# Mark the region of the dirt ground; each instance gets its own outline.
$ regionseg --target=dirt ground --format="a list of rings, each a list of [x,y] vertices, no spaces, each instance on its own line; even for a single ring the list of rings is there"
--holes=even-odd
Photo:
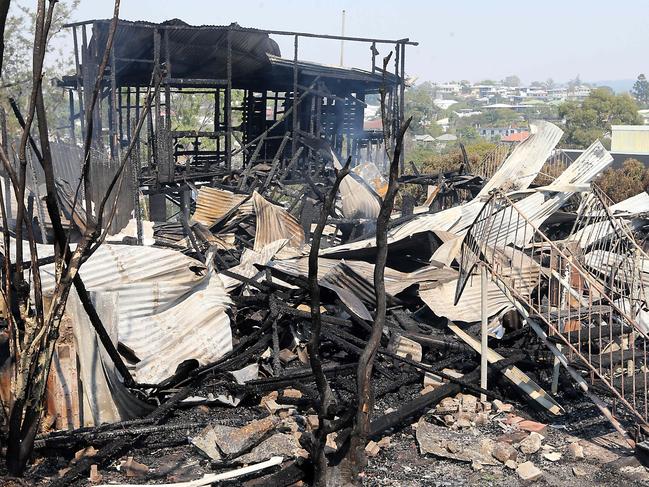
[[[544,423],[542,446],[537,452],[527,455],[521,452],[517,442],[526,435],[504,421],[507,415],[493,409],[486,424],[457,428],[441,424],[434,409],[423,415],[423,420],[433,425],[436,439],[452,442],[468,450],[477,449],[483,440],[501,441],[514,438],[513,445],[517,450],[517,464],[530,461],[542,471],[542,477],[532,484],[560,486],[617,485],[634,486],[649,485],[649,470],[644,468],[591,402],[563,397],[560,402],[566,409],[566,415],[552,418],[523,404],[514,404],[510,416],[519,416]],[[217,468],[189,441],[207,425],[216,423],[239,427],[268,415],[267,410],[257,404],[244,403],[235,408],[200,406],[185,407],[177,410],[167,423],[164,431],[148,435],[144,441],[130,445],[129,452],[99,470],[102,483],[155,484],[187,481],[200,478],[203,474],[229,470],[236,466]],[[422,454],[416,435],[417,422],[421,419],[417,417],[389,435],[389,444],[383,446],[376,456],[370,457],[363,481],[366,486],[455,486],[459,485],[514,486],[531,484],[520,479],[516,470],[493,460],[494,465],[475,465],[470,462],[453,460],[430,454]],[[50,456],[38,456],[24,480],[10,480],[6,475],[0,485],[45,485],[71,465],[71,456],[58,456],[49,451]],[[412,384],[378,398],[374,409],[377,415],[395,408],[418,392],[422,385]],[[147,466],[149,471],[141,477],[127,477],[119,464],[128,457]],[[567,452],[568,445],[576,440],[582,445],[585,459],[573,459]],[[304,411],[297,409],[294,417],[296,424],[305,425]],[[550,461],[543,456],[550,452],[559,452],[562,457],[557,461]],[[243,485],[243,479],[218,485]],[[94,485],[87,479],[77,485]],[[6,473],[1,465],[0,476]]]

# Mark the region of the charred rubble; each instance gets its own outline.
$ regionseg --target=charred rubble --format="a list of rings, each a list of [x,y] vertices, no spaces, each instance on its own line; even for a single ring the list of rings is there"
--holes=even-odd
[[[643,462],[647,449],[647,349],[649,308],[644,286],[647,275],[644,229],[649,213],[649,193],[614,204],[591,182],[613,159],[597,140],[555,179],[542,178],[542,169],[552,158],[563,131],[548,122],[533,123],[530,137],[497,160],[431,175],[404,164],[403,137],[406,126],[403,109],[406,40],[351,39],[371,46],[372,68],[368,71],[318,65],[298,59],[299,41],[311,34],[268,32],[238,27],[192,27],[175,20],[162,24],[95,21],[71,25],[77,45],[76,74],[61,81],[70,94],[70,144],[53,144],[54,167],[66,234],[82,236],[105,191],[115,196],[109,232],[78,270],[83,286],[74,288],[65,307],[47,381],[46,404],[27,474],[32,481],[55,485],[177,482],[181,485],[206,485],[227,480],[246,485],[344,485],[344,478],[373,485],[398,485],[399,442],[416,441],[418,454],[433,459],[424,470],[434,470],[436,461],[470,465],[473,473],[492,468],[521,481],[537,480],[570,459],[571,475],[594,480],[586,462],[605,455],[579,434],[594,422],[600,434],[613,433],[619,451],[634,452]],[[38,186],[45,173],[36,163],[28,187],[34,231],[39,235],[40,282],[45,298],[57,292],[53,241],[58,224],[46,216]],[[92,133],[86,211],[75,206],[74,183],[84,177],[73,163],[82,157],[74,140],[87,135],[80,109],[106,56],[102,49],[116,24]],[[177,130],[173,124],[174,103],[185,92],[215,97],[211,130]],[[363,106],[369,94],[381,97],[383,131],[363,131]],[[12,356],[3,351],[2,397],[5,414],[12,403]],[[269,34],[293,37],[296,57],[285,60]],[[123,178],[114,186],[117,161],[127,161]],[[402,188],[422,187],[426,196],[415,200]],[[394,50],[378,62],[379,46]],[[411,482],[429,478],[415,468]],[[235,90],[244,94],[240,105],[232,104]]]

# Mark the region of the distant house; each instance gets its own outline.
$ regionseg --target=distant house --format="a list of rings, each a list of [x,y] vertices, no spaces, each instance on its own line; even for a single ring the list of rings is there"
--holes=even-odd
[[[440,84],[435,86],[436,92],[439,95],[455,95],[459,94],[462,88],[460,84],[454,83],[449,83],[445,84]]]
[[[449,118],[442,118],[444,119],[437,120],[435,123],[439,126],[441,127],[444,132],[447,132],[450,126],[450,123]]]
[[[426,146],[431,145],[435,142],[435,138],[429,134],[424,134],[422,135],[416,135],[414,136],[414,140],[418,145],[422,145]]]
[[[470,109],[471,108],[467,108],[465,109],[460,109],[456,111],[452,112],[459,118],[469,117],[472,116],[481,115],[482,111]]]
[[[458,103],[457,101],[450,99],[435,99],[433,102],[434,105],[443,110],[446,110],[452,106]]]
[[[459,138],[455,135],[453,134],[443,134],[435,139],[438,148],[442,148],[449,144],[456,142]]]
[[[514,133],[501,137],[501,142],[506,143],[517,143],[521,142],[525,140],[529,137],[530,133],[527,131],[522,131],[520,132]]]
[[[496,94],[498,90],[496,86],[492,85],[473,85],[472,90],[472,94],[480,98],[488,98]]]
[[[488,139],[492,139],[496,137],[500,138],[519,133],[524,131],[527,129],[511,126],[506,127],[478,127],[477,130],[480,136]]]
[[[573,88],[567,91],[566,99],[570,101],[582,101],[590,95],[591,89],[590,87],[584,85],[580,85]]]

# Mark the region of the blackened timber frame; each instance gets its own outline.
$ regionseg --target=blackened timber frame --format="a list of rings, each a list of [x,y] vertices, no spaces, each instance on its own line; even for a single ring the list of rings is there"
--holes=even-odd
[[[207,182],[219,171],[228,172],[239,169],[233,166],[235,155],[244,165],[273,158],[286,130],[291,132],[291,147],[282,155],[283,161],[293,161],[300,144],[298,134],[304,131],[312,136],[329,139],[341,157],[366,158],[360,149],[373,147],[381,138],[363,131],[362,107],[366,94],[377,93],[380,86],[390,85],[389,98],[393,113],[391,126],[399,126],[404,117],[405,69],[405,46],[418,44],[407,39],[381,39],[270,30],[247,29],[237,25],[192,27],[179,22],[153,23],[120,21],[118,28],[127,29],[122,37],[118,37],[112,51],[110,76],[105,82],[108,144],[96,143],[95,148],[108,147],[113,158],[119,154],[121,145],[130,142],[133,121],[138,119],[141,107],[141,89],[151,83],[147,75],[138,80],[126,76],[130,69],[143,73],[154,72],[163,79],[164,106],[161,99],[162,92],[156,93],[147,137],[137,141],[136,159],[131,167],[140,173],[136,180],[150,192],[168,185],[176,185],[188,176],[195,183]],[[368,43],[371,53],[371,71],[332,67],[299,60],[300,38]],[[213,131],[197,130],[193,152],[176,146],[180,138],[188,135],[174,130],[172,101],[176,92],[191,93],[191,90],[209,92],[214,98]],[[61,85],[77,91],[79,111],[83,109],[84,80],[91,78],[88,69],[100,55],[98,38],[103,20],[67,24],[72,31],[74,44],[75,76],[63,81]],[[213,51],[221,53],[223,71],[214,71],[208,76],[186,76],[182,59],[171,55],[183,51],[182,42],[189,44],[206,32],[215,32],[220,41],[213,45]],[[265,73],[253,72],[242,79],[241,68],[250,63],[245,50],[254,48],[261,41],[271,46],[273,42],[269,35],[290,37],[293,41],[293,59],[282,60],[271,51],[264,62]],[[128,31],[149,30],[152,49],[139,52],[120,51],[120,42],[128,44]],[[376,63],[377,47],[386,46],[396,52],[394,73],[385,73]],[[200,153],[200,137],[214,140],[215,149],[204,150],[202,164],[179,165],[178,159],[192,152]],[[242,124],[235,123],[233,115],[233,94],[234,90],[243,90],[249,103],[234,109],[244,111]],[[279,103],[284,103],[285,123],[262,136],[278,119]],[[260,98],[266,102],[265,127],[256,123],[262,120],[259,103]],[[76,117],[70,113],[70,139],[75,141]],[[308,160],[311,169],[313,152],[306,149],[299,154]],[[151,154],[144,165],[138,158],[146,152]],[[93,39],[87,40],[86,28],[92,25]],[[101,127],[101,105],[97,114],[97,126]],[[304,89],[318,79],[317,88]],[[70,112],[76,111],[71,97]],[[166,143],[159,143],[160,136],[167,139]],[[82,42],[77,38],[81,28]],[[242,148],[233,147],[235,140]],[[270,113],[268,104],[274,101]]]

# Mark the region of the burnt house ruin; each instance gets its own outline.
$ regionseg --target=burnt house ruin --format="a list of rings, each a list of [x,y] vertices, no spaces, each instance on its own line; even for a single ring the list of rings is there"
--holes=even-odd
[[[405,53],[409,40],[369,39],[243,28],[235,24],[227,26],[191,26],[177,19],[158,24],[120,20],[117,26],[100,97],[93,114],[92,146],[94,156],[105,166],[120,158],[133,139],[137,139],[131,156],[129,179],[121,190],[127,192],[119,203],[115,225],[124,225],[137,202],[135,186],[149,196],[150,220],[163,221],[167,219],[166,200],[171,200],[186,211],[191,204],[188,189],[234,173],[250,175],[255,167],[283,169],[291,165],[289,180],[301,180],[304,167],[316,172],[322,163],[304,143],[305,138],[324,139],[341,160],[351,156],[354,163],[383,157],[385,143],[391,144],[391,135],[385,138],[382,130],[364,130],[363,123],[366,97],[382,92],[390,115],[388,134],[393,134],[403,119]],[[80,145],[86,132],[82,114],[101,64],[110,28],[110,20],[93,20],[67,25],[73,34],[76,72],[59,83],[68,90],[70,111],[69,137],[72,145]],[[366,43],[371,64],[366,70],[317,64],[300,59],[300,40],[304,38],[316,38],[326,46],[337,49],[337,42],[349,41]],[[210,111],[197,127],[183,125],[181,109],[189,97],[208,106]],[[154,93],[154,103],[138,136],[134,133],[148,92],[152,86],[160,86]],[[283,57],[278,45],[270,36],[292,36],[295,50],[289,58]],[[98,193],[102,193],[101,175],[93,174]],[[383,56],[392,50],[394,54],[384,70]]]

